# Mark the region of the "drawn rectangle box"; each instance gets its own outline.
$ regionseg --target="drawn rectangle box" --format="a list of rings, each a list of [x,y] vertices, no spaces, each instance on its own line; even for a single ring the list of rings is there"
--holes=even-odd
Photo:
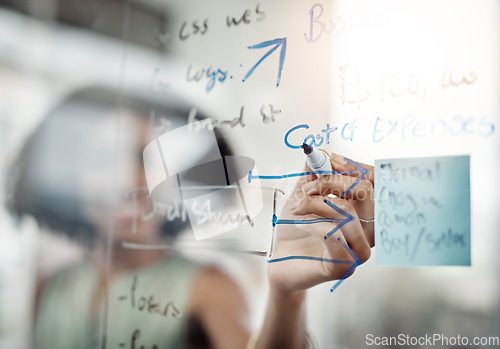
[[[376,261],[378,265],[407,266],[471,265],[470,240],[470,173],[469,169],[470,159],[468,155],[455,156],[375,160],[375,229]]]

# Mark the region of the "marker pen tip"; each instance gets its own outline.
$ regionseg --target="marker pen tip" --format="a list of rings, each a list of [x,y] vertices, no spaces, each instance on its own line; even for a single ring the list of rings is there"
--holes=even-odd
[[[304,152],[306,155],[310,154],[313,150],[313,148],[305,143],[303,143],[302,147],[304,151]]]

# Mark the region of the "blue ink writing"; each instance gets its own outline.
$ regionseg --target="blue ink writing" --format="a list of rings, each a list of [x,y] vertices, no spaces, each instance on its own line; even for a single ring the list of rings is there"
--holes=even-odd
[[[293,127],[287,131],[284,137],[284,142],[286,146],[292,149],[301,149],[303,143],[316,148],[324,144],[330,144],[331,138],[330,139],[331,134],[338,130],[338,126],[331,126],[328,122],[325,128],[321,130],[321,133],[314,134],[310,134],[304,137],[305,138],[300,138],[293,143],[290,141],[290,137],[294,137],[297,132],[302,129],[309,129],[309,125],[305,124],[298,125]],[[353,122],[348,122],[343,125],[340,134],[342,138],[347,141],[353,141],[355,129],[357,129],[356,120],[351,121]]]
[[[480,118],[472,116],[468,117],[461,115],[455,115],[447,119],[436,119],[431,121],[425,120],[418,120],[413,114],[408,114],[397,120],[377,117],[374,124],[372,134],[372,142],[377,143],[392,138],[399,138],[403,140],[410,138],[424,138],[432,136],[440,136],[448,134],[452,136],[467,135],[477,135],[485,137],[490,136],[495,132],[495,124],[485,116]]]
[[[221,68],[212,69],[212,67],[204,68],[198,70],[193,73],[192,70],[192,65],[190,64],[187,70],[186,79],[188,82],[195,81],[197,82],[204,78],[207,78],[206,93],[210,92],[214,87],[217,82],[221,83],[225,82],[228,76],[228,71],[219,69]]]

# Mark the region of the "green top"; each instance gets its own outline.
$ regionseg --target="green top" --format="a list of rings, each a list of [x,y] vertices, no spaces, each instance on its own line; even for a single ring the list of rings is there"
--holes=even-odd
[[[79,265],[64,270],[51,279],[43,289],[35,330],[35,349],[78,349],[101,348],[101,338],[106,335],[106,348],[150,349],[184,348],[186,340],[188,300],[194,278],[200,266],[183,257],[176,255],[155,264],[126,275],[121,275],[113,281],[110,287],[107,310],[107,318],[105,326],[100,326],[100,313],[92,310],[92,302],[95,295],[97,283],[97,274],[90,264]]]

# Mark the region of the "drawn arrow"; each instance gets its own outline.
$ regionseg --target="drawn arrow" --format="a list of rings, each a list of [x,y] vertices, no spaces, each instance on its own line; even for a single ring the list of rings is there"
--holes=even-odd
[[[355,182],[342,194],[343,196],[350,192],[362,179],[364,179],[368,172],[368,169],[367,169],[353,161],[349,159],[345,158],[343,159],[346,161],[357,168],[359,170],[355,171],[351,171],[354,173],[359,173],[361,174]]]
[[[323,202],[346,218],[341,219],[325,218],[294,220],[282,219],[278,219],[275,213],[275,205],[273,205],[273,213],[272,222],[273,228],[279,224],[314,224],[326,222],[337,223],[335,227],[324,236],[325,241],[327,239],[346,224],[352,221],[354,217],[329,201],[325,199]],[[363,262],[347,245],[339,236],[337,239],[343,246],[349,254],[353,257],[354,261],[336,260],[317,257],[293,255],[285,257],[270,259],[266,262],[271,263],[281,262],[289,260],[308,260],[340,264],[346,264],[350,266],[340,279],[334,284],[330,291],[334,292],[337,287],[341,284],[354,269]],[[350,192],[360,181],[366,177],[369,170],[349,159],[344,158],[345,161],[356,167],[356,171],[332,171],[304,172],[279,175],[253,175],[251,170],[248,175],[248,180],[249,184],[253,179],[282,179],[294,177],[304,176],[312,174],[360,174],[356,181],[341,195],[344,196]],[[274,200],[276,200],[276,191]]]
[[[308,260],[324,262],[338,264],[351,265],[348,269],[336,283],[332,287],[329,292],[334,292],[337,287],[341,284],[354,269],[362,263],[361,259],[359,259],[349,247],[338,237],[338,241],[343,244],[344,248],[354,257],[355,261],[350,261],[329,259],[317,257],[303,256],[290,256],[279,258],[271,259],[266,262],[273,263],[286,261],[291,260]]]
[[[274,45],[267,53],[263,55],[257,63],[249,70],[245,76],[242,81],[245,82],[251,75],[260,63],[266,58],[274,52],[277,48],[281,46],[279,61],[279,64],[277,80],[277,87],[279,86],[281,75],[286,54],[286,37],[281,38],[277,38],[273,40],[265,41],[255,45],[247,47],[250,49],[258,49]]]
[[[316,174],[340,174],[345,175],[360,174],[356,181],[347,189],[342,193],[342,197],[343,196],[347,195],[360,181],[366,177],[369,170],[349,159],[345,158],[343,159],[358,169],[354,171],[319,171],[311,172],[313,171],[305,172],[293,173],[281,175],[253,175],[252,171],[249,172],[248,177],[248,181],[250,184],[253,179],[282,179],[309,175]]]
[[[351,250],[347,244],[338,237],[337,239],[351,256],[355,261],[338,260],[307,256],[302,256],[296,255],[278,258],[270,259],[269,258],[268,263],[273,263],[291,260],[309,260],[338,264],[351,265],[342,276],[333,286],[330,291],[333,292],[347,277],[354,269],[362,263],[361,259]],[[344,215],[345,219],[329,219],[325,218],[321,219],[301,220],[279,220],[274,213],[273,216],[273,228],[278,224],[314,224],[322,222],[333,222],[340,223],[326,235],[324,237],[325,240],[332,235],[344,225],[353,220],[353,216],[344,211],[329,201],[325,199],[324,202],[336,211]]]
[[[296,220],[282,219],[278,219],[276,215],[277,214],[273,214],[272,223],[273,227],[279,224],[315,224],[324,222],[337,223],[336,227],[324,236],[325,241],[327,239],[343,226],[354,219],[354,217],[348,213],[338,207],[325,198],[324,203],[331,207],[331,208],[345,217],[346,218],[340,219],[329,218],[307,219]]]
[[[270,259],[266,262],[271,263],[282,262],[290,260],[310,260],[338,264],[351,265],[342,276],[333,286],[330,291],[334,292],[353,270],[363,262],[361,260],[347,245],[339,236],[337,239],[351,256],[353,257],[354,261],[337,260],[318,257],[294,255],[278,258]],[[343,226],[353,220],[353,216],[338,207],[325,198],[324,203],[331,207],[331,208],[345,217],[344,219],[325,218],[296,220],[282,219],[278,219],[274,211],[272,219],[273,231],[273,235],[275,226],[279,224],[314,224],[326,222],[339,223],[329,233],[324,236],[325,241],[327,239]],[[351,186],[348,190],[351,190],[366,174],[367,170],[362,167],[360,167],[366,171],[362,171],[362,175],[359,180]],[[273,205],[273,211],[276,208]],[[274,200],[276,200],[276,191],[275,196]],[[249,175],[250,178],[251,173]]]
[[[338,237],[337,239],[351,256],[353,257],[354,261],[338,260],[322,258],[318,257],[294,255],[280,258],[269,259],[268,263],[284,262],[290,260],[309,260],[338,264],[351,265],[342,276],[333,286],[330,291],[333,292],[347,277],[354,269],[362,263],[361,259],[351,250],[347,244]],[[278,224],[313,224],[330,221],[333,222],[339,222],[339,224],[326,235],[324,237],[325,240],[332,235],[344,225],[353,220],[353,216],[339,208],[326,199],[323,201],[333,209],[346,217],[345,219],[327,219],[295,220],[279,220],[274,213],[273,216],[273,228]]]
[[[345,218],[333,229],[327,234],[324,237],[325,241],[327,239],[343,226],[354,219],[354,217],[348,213],[338,207],[332,203],[328,200],[325,199],[324,202],[328,205],[333,209],[344,216]]]

